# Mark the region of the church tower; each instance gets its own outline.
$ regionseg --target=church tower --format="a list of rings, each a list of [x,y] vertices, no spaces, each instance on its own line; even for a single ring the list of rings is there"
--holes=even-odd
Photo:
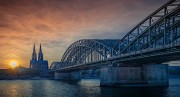
[[[32,56],[32,60],[37,60],[37,57],[35,48],[35,44],[34,44]]]
[[[35,44],[34,44],[32,56],[32,59],[30,61],[30,68],[37,68],[37,56],[35,46]]]
[[[38,56],[38,60],[43,60],[43,55],[42,51],[41,44],[40,45]]]
[[[43,54],[41,46],[41,43],[40,46],[38,54],[38,59],[37,57],[35,48],[35,44],[34,44],[32,56],[32,59],[30,61],[30,68],[37,70],[41,70],[39,71],[43,74],[46,74],[48,70],[48,61],[43,59]]]

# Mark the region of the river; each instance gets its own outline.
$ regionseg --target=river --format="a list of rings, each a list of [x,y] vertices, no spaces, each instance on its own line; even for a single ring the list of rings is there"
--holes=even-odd
[[[168,88],[153,87],[151,88],[121,88],[99,87],[99,80],[83,80],[79,82],[67,82],[63,81],[47,80],[1,80],[0,83],[0,97],[180,97],[180,78],[175,78],[177,79],[171,79],[169,80],[170,84]]]

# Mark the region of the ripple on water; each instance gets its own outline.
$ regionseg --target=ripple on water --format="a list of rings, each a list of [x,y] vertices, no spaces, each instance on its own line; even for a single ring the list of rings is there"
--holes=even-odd
[[[65,81],[43,80],[1,80],[0,83],[0,97],[180,97],[180,79],[170,79],[170,86],[167,88],[159,88],[155,87],[151,88],[121,88],[103,87],[99,87],[100,81],[98,80],[82,80],[78,82],[74,82],[70,81],[69,82]]]

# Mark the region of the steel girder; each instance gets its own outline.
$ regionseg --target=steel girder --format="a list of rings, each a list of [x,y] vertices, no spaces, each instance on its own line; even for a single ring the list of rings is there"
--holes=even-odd
[[[66,62],[53,62],[50,67],[50,69],[51,71],[60,69],[69,65],[70,64],[72,63]]]
[[[59,69],[57,67],[58,62],[53,62],[50,67],[50,71],[51,70]]]
[[[132,29],[132,30],[125,35],[114,48],[114,49],[118,51],[118,55],[131,53],[133,52],[140,51],[146,49],[162,47],[169,44],[173,43],[175,44],[179,42],[179,32],[180,12],[180,1],[178,0],[171,0],[146,18]]]

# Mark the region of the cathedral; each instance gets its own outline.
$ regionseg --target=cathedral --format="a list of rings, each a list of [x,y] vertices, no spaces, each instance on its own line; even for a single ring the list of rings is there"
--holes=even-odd
[[[32,59],[30,61],[30,68],[42,71],[43,72],[48,71],[48,61],[43,59],[43,54],[41,46],[41,43],[40,46],[38,55],[38,59],[36,53],[35,44],[34,44],[32,56]]]

